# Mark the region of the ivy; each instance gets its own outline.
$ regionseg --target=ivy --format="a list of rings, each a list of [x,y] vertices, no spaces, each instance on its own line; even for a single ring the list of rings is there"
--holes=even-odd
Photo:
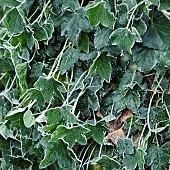
[[[107,0],[64,0],[0,0],[0,166],[2,170],[10,169],[27,170],[47,169],[66,170],[108,170],[125,169],[129,170],[138,169],[142,170],[147,169],[169,169],[170,156],[169,152],[170,148],[170,102],[169,98],[170,90],[170,12],[170,4],[168,0],[121,0],[117,1]]]

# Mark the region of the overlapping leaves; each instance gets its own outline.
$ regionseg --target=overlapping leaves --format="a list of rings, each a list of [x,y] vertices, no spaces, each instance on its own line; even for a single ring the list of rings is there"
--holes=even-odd
[[[143,169],[147,168],[156,169],[167,169],[169,165],[169,117],[170,108],[169,95],[170,39],[170,16],[169,12],[170,6],[169,1],[155,0],[144,1],[134,0],[111,1],[105,0],[86,1],[72,0],[58,0],[50,1],[38,0],[34,1],[0,0],[0,165],[2,169],[49,169],[68,170],[77,169],[81,170],[88,169],[92,170],[97,169]],[[114,134],[118,142],[105,141],[107,134]],[[126,113],[127,109],[133,116],[129,119]],[[118,135],[120,128],[122,135]]]

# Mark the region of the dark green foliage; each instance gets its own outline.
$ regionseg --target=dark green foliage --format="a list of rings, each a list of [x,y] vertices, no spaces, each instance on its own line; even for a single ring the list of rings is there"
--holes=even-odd
[[[35,170],[40,169],[49,170],[112,170],[123,169],[132,170],[137,169],[168,170],[170,165],[170,69],[170,2],[166,0],[96,0],[90,1],[84,0],[0,0],[0,170]],[[133,116],[125,115],[132,112]],[[118,139],[121,135],[122,139]]]

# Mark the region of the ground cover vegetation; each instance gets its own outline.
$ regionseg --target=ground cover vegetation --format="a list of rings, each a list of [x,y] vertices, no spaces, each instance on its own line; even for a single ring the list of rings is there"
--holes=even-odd
[[[136,169],[143,170],[168,170],[170,165],[170,89],[169,85],[170,77],[170,0],[164,0],[63,0],[0,0],[0,170],[35,170],[40,169],[49,170],[132,170]]]

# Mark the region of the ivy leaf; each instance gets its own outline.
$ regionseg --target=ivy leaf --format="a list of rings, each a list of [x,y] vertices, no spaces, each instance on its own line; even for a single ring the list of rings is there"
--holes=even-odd
[[[0,68],[1,68],[0,72],[2,72],[13,71],[14,69],[10,59],[5,59],[0,57]]]
[[[111,30],[106,28],[102,28],[100,31],[95,34],[94,41],[95,48],[98,50],[102,49],[104,47],[108,46],[110,44],[110,40],[109,37],[111,33]]]
[[[167,169],[167,168],[169,165],[170,152],[169,154],[170,146],[170,142],[166,142],[165,144],[160,147],[153,146],[149,146],[147,150],[147,153],[149,153],[145,156],[146,160],[146,164],[149,166],[151,166],[151,169],[156,169],[158,170]]]
[[[60,92],[59,93],[59,88],[62,91],[64,87],[60,83],[56,81],[52,78],[49,79],[45,77],[39,77],[39,79],[35,82],[34,87],[40,90],[45,101],[48,102],[55,97],[54,96],[54,95],[56,92],[60,100],[61,99],[62,101],[62,96]]]
[[[168,29],[170,25],[170,20],[163,16],[161,16],[161,18],[160,16],[154,24],[155,29],[156,27],[157,32],[162,40],[163,43],[168,46],[170,45],[170,39],[169,34],[170,36],[170,30]]]
[[[141,48],[135,48],[133,52],[133,59],[134,61],[137,65],[137,69],[142,72],[148,72],[154,68],[158,62],[158,57],[159,59],[160,54],[158,50],[154,50],[154,49],[139,47]]]
[[[144,157],[146,154],[146,152],[141,149],[136,149],[136,151],[134,155],[125,155],[123,162],[127,169],[130,170],[134,170],[137,166],[138,164],[139,170],[144,170],[144,165],[145,161]]]
[[[90,26],[88,21],[83,12],[77,12],[73,15],[67,17],[69,18],[65,21],[64,20],[62,26],[62,30],[61,34],[64,35],[65,33],[66,32],[70,41],[75,45],[78,45],[79,40],[81,31],[85,32],[89,32],[91,30],[91,26]]]
[[[127,5],[128,6],[128,10],[129,10],[135,6],[136,4],[137,6],[137,4],[136,0],[130,0],[132,1],[126,0],[122,0],[122,3]]]
[[[19,80],[19,84],[22,91],[23,93],[26,89],[26,79],[27,67],[27,63],[25,62],[26,63],[22,63],[17,65],[15,71],[16,69],[16,74]]]
[[[119,28],[112,32],[112,34],[110,36],[111,42],[112,40],[112,45],[118,45],[120,49],[121,49],[130,53],[132,53],[131,50],[132,46],[133,47],[135,43],[136,40],[136,42],[140,42],[142,41],[138,32],[136,29],[136,28],[133,27],[132,30],[130,30],[127,28]]]
[[[47,167],[54,162],[57,161],[59,167],[66,170],[75,169],[74,161],[73,158],[75,157],[72,151],[67,148],[67,144],[63,142],[64,141],[60,139],[55,142],[49,142],[50,139],[49,136],[45,136],[40,142],[45,148],[45,154],[44,158],[40,163],[39,168],[42,169]]]
[[[50,23],[45,23],[41,26],[46,30],[48,36],[47,40],[50,40],[52,37],[54,30],[54,26]]]
[[[89,52],[89,38],[87,34],[88,33],[82,33],[79,41],[79,46],[78,44],[79,49],[87,53]]]
[[[96,94],[97,93],[92,92],[92,91],[87,89],[86,93],[84,94],[88,96],[87,97],[88,104],[91,106],[89,107],[96,111],[97,110],[98,110],[100,106],[99,105],[99,100]]]
[[[90,75],[96,70],[96,72],[100,77],[108,82],[110,82],[111,75],[112,71],[112,68],[110,62],[110,58],[108,56],[107,57],[105,53],[103,53],[99,55],[93,62],[93,63],[90,68],[88,73],[87,77]]]
[[[11,7],[15,7],[19,5],[21,3],[16,0],[0,0],[0,4],[4,7],[2,8]]]
[[[67,106],[52,108],[48,109],[45,113],[45,115],[47,118],[47,125],[51,126],[55,125],[55,126],[68,123],[74,123],[79,121],[77,120],[76,116],[71,113],[72,106],[68,105],[65,105]]]
[[[125,90],[130,88],[133,89],[133,87],[137,84],[141,84],[142,80],[142,78],[143,78],[141,73],[139,72],[135,72],[133,73],[129,71],[127,71],[121,79],[120,81],[119,88],[120,90],[125,91]]]
[[[73,48],[68,48],[70,49],[67,49],[64,53],[62,57],[61,65],[60,66],[60,70],[61,74],[67,73],[65,72],[69,70],[73,67],[74,63],[76,63],[78,61],[79,57],[80,54],[79,54],[78,50]]]
[[[92,162],[92,164],[96,164],[96,163],[100,165],[102,168],[103,169],[104,168],[106,170],[112,170],[112,169],[116,170],[120,169],[120,163],[113,159],[105,155],[103,155],[95,161],[95,163]]]
[[[146,33],[143,38],[143,43],[142,41],[143,46],[145,46],[149,48],[157,49],[161,49],[164,45],[164,44],[160,36],[155,27],[150,27],[148,31]]]
[[[85,128],[82,126],[76,126],[69,128],[65,126],[61,125],[59,125],[56,130],[52,133],[50,142],[55,142],[57,140],[62,138],[64,141],[68,143],[70,148],[71,148],[77,143],[82,144],[80,145],[85,145],[87,142],[87,138],[86,140],[85,132],[86,134],[89,130]]]
[[[54,1],[53,2],[54,6],[58,9],[57,10],[59,13],[69,8],[69,9],[74,10],[78,9],[79,7],[80,9],[80,5],[77,0],[76,1],[74,0],[65,0],[63,4],[63,0],[56,0]]]
[[[4,22],[5,22],[5,25],[10,32],[14,34],[20,33],[24,30],[25,24],[23,18],[20,13],[18,9],[16,8],[14,8],[9,11],[8,12],[6,15]]]
[[[0,135],[7,140],[8,138],[12,138],[15,139],[14,135],[13,137],[13,133],[5,124],[1,124],[0,127]]]
[[[102,2],[97,3],[93,6],[87,9],[86,13],[91,25],[92,26],[96,26],[100,24],[100,22],[103,26],[108,27],[112,29],[113,29],[115,22],[114,16],[113,13],[109,12],[107,8],[106,10],[105,3],[107,2],[103,1],[100,1]]]
[[[40,90],[39,90],[35,88],[31,88],[27,90],[20,98],[20,100],[22,100],[24,106],[27,106],[32,100],[36,100],[39,107],[41,106],[42,107],[44,105],[45,101],[43,96]]]
[[[113,105],[116,112],[119,112],[127,107],[129,109],[134,113],[137,113],[138,111],[138,109],[140,105],[140,98],[139,93],[131,90],[132,91],[129,91],[125,94],[124,95],[117,91],[116,90],[113,94],[112,100],[113,98]]]
[[[117,10],[120,12],[117,13],[118,17],[118,21],[121,25],[126,26],[128,22],[128,8],[127,4],[123,3],[121,3],[121,4],[117,6]]]
[[[130,155],[130,154],[134,154],[134,150],[133,141],[130,139],[126,139],[122,140],[124,139],[119,139],[117,145],[117,150],[120,155],[122,155],[124,153]]]
[[[31,110],[27,110],[24,114],[23,116],[23,120],[24,124],[27,128],[29,128],[35,123],[35,119],[34,115],[33,115]]]
[[[39,41],[47,40],[48,38],[48,34],[46,30],[43,26],[40,26],[38,22],[35,22],[32,26],[33,28],[35,39]],[[50,36],[50,33],[48,29],[49,34]]]
[[[108,129],[101,124],[103,123],[97,123],[96,125],[88,124],[85,125],[86,128],[90,130],[91,131],[87,133],[87,136],[92,136],[95,141],[99,144],[102,144],[104,139],[104,135],[107,130],[108,132]]]
[[[137,30],[142,37],[147,30],[147,26],[145,22],[143,21],[145,20],[143,20],[140,18],[136,20],[135,19],[133,25]],[[142,39],[142,41],[143,41],[143,40]]]

